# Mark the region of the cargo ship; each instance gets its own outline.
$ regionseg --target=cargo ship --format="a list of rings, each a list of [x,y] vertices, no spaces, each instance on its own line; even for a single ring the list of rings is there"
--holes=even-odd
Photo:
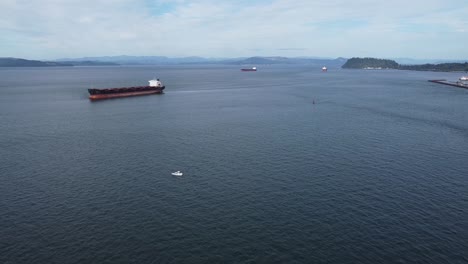
[[[107,99],[135,96],[155,94],[162,94],[165,87],[159,79],[149,80],[149,85],[147,86],[125,87],[117,88],[91,89],[88,89],[89,94],[89,98],[91,101]]]
[[[444,79],[433,80],[429,80],[429,82],[431,82],[446,85],[462,88],[468,89],[468,76],[463,76],[456,82],[450,82]]]
[[[241,71],[257,71],[256,67],[251,67],[253,68],[242,68]]]

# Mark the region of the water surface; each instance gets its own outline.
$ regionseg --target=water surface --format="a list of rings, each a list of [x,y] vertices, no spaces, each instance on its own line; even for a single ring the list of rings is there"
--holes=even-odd
[[[0,68],[0,259],[0,263],[468,263],[468,90],[428,83],[427,79],[456,79],[461,74],[402,71],[367,71],[330,69],[326,74],[313,67],[264,66],[256,72],[241,72],[237,66],[172,66],[168,67],[100,67]],[[140,85],[154,77],[160,78],[166,85],[166,94],[88,102],[86,89]],[[176,169],[185,172],[183,177],[170,176]]]

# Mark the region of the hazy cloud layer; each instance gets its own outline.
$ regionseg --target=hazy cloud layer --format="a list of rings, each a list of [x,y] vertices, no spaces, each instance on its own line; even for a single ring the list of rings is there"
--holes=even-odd
[[[183,56],[227,57],[260,55],[344,57],[357,56],[431,58],[468,59],[468,2],[464,0],[392,0],[356,0],[352,1],[338,0],[319,1],[311,0],[261,0],[257,1],[197,0],[192,1],[180,0],[139,1],[127,0],[40,0],[1,0],[0,5],[0,56],[46,59],[69,57],[112,55],[158,55],[178,57]]]

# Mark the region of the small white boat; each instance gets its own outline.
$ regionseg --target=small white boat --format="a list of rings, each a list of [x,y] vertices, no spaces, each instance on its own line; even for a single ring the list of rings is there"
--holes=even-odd
[[[178,171],[171,173],[173,176],[181,176],[184,174],[182,172]]]

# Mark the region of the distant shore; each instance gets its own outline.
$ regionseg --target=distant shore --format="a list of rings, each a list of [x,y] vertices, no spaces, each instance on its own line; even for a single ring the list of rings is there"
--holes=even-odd
[[[119,64],[111,62],[89,61],[62,61],[58,62],[54,61],[48,61],[30,60],[18,58],[0,58],[0,67],[46,67],[69,66],[118,66]]]
[[[460,63],[456,62],[433,64],[428,63],[424,64],[414,64],[410,65],[400,64],[393,60],[373,58],[363,58],[355,57],[350,59],[342,58],[331,59],[324,58],[302,57],[286,58],[288,57],[255,57],[243,58],[221,59],[211,59],[194,57],[178,58],[170,58],[158,56],[116,56],[112,57],[92,57],[69,59],[63,59],[52,61],[29,60],[20,58],[0,58],[0,67],[46,67],[69,66],[109,66],[132,65],[213,65],[248,65],[252,66],[263,65],[305,65],[313,67],[325,67],[330,68],[380,70],[389,69],[421,71],[450,72],[468,72],[468,62],[464,62]]]
[[[371,58],[350,58],[341,68],[348,69],[378,69],[376,70],[385,69],[412,70],[415,71],[424,71],[447,72],[468,72],[468,62],[462,63],[450,63],[432,64],[410,65],[405,65],[399,64],[394,60]]]

